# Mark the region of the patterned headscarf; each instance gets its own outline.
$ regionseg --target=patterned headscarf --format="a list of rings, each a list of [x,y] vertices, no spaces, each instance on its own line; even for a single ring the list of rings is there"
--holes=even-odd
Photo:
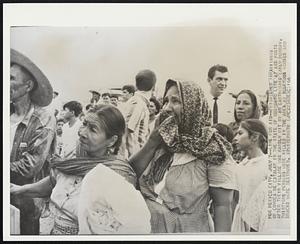
[[[178,124],[173,115],[163,121],[159,130],[161,136],[171,152],[185,153],[189,153],[198,158],[213,164],[221,165],[225,161],[226,155],[231,153],[232,149],[230,144],[212,128],[210,127],[211,113],[206,99],[202,90],[199,85],[193,82],[177,82],[172,80],[168,80],[166,86],[165,95],[170,87],[176,84],[178,88],[183,106],[182,115],[182,121]]]
[[[167,80],[164,97],[170,87],[176,85],[179,91],[183,108],[180,123],[177,122],[174,116],[162,112],[161,117],[162,121],[158,130],[166,145],[168,150],[172,153],[188,153],[210,164],[221,165],[226,159],[227,155],[231,154],[232,150],[231,144],[220,135],[210,126],[211,114],[207,101],[202,90],[199,85],[193,82],[180,82],[172,80]],[[171,165],[171,160],[167,163],[160,160],[163,157],[159,157],[154,163],[153,168],[149,171],[150,175],[156,183],[161,180],[165,172]]]

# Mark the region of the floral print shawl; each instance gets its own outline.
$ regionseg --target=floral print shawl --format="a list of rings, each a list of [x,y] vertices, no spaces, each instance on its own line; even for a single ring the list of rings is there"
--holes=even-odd
[[[166,153],[157,159],[149,173],[149,181],[151,177],[155,182],[159,182],[162,178],[165,172],[170,166],[172,162],[171,158],[168,163],[165,162],[166,158],[166,154],[175,153],[188,153],[210,164],[221,165],[226,159],[227,155],[231,154],[232,150],[231,144],[220,135],[210,125],[211,112],[203,92],[199,85],[193,82],[186,81],[182,82],[168,80],[166,86],[165,95],[169,88],[174,85],[177,85],[180,95],[183,107],[182,114],[182,119],[179,125],[178,123],[173,115],[166,115],[163,111],[160,117],[168,117],[162,121],[158,130],[166,145],[167,149]],[[163,148],[159,149],[161,154]]]

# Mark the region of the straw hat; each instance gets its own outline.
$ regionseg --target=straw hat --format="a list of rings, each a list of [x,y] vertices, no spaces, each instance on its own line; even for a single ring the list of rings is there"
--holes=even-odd
[[[48,79],[47,78],[37,66],[28,58],[19,52],[13,49],[11,49],[10,57],[10,61],[11,65],[13,63],[21,66],[27,70],[35,79],[36,83],[36,87],[30,92],[30,96],[32,103],[42,107],[48,106],[51,102],[53,97],[53,90],[51,85]]]

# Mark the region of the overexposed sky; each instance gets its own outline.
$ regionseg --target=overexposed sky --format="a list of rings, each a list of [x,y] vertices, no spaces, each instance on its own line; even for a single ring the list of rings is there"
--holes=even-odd
[[[134,77],[139,70],[146,68],[153,70],[157,76],[157,89],[160,95],[163,91],[165,81],[169,78],[177,78],[191,80],[201,83],[204,87],[208,85],[206,81],[208,68],[215,64],[223,64],[229,67],[230,77],[227,92],[237,92],[245,87],[262,95],[267,88],[267,59],[269,46],[268,39],[259,38],[252,34],[259,30],[245,29],[238,26],[205,26],[165,27],[36,27],[11,27],[11,47],[23,53],[32,59],[46,74],[55,90],[59,91],[62,98],[68,100],[77,99],[85,103],[90,98],[89,89],[101,90],[106,88],[119,87],[126,84],[134,84]]]
[[[223,64],[228,66],[230,74],[227,91],[235,93],[247,88],[258,94],[264,94],[268,86],[268,52],[280,38],[291,38],[289,33],[295,29],[291,22],[295,18],[292,5],[284,4],[172,4],[13,4],[5,4],[4,9],[4,18],[7,24],[4,28],[4,44],[9,46],[25,54],[37,64],[48,77],[54,89],[60,93],[60,99],[67,101],[75,99],[87,104],[91,96],[88,89],[102,90],[106,88],[119,87],[125,84],[135,84],[134,77],[139,70],[147,68],[153,70],[157,76],[157,95],[163,94],[164,84],[168,78],[177,78],[199,82],[205,90],[207,86],[207,71],[213,64]]]

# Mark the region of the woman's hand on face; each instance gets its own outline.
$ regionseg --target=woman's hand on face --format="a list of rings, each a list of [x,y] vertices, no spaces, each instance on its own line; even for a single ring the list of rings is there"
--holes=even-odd
[[[13,195],[17,195],[22,193],[23,186],[18,185],[11,183],[10,184],[10,194]]]
[[[156,147],[164,142],[163,141],[163,140],[161,136],[160,135],[159,130],[158,132],[159,126],[158,126],[154,128],[150,134],[148,141],[149,142],[151,146]]]

